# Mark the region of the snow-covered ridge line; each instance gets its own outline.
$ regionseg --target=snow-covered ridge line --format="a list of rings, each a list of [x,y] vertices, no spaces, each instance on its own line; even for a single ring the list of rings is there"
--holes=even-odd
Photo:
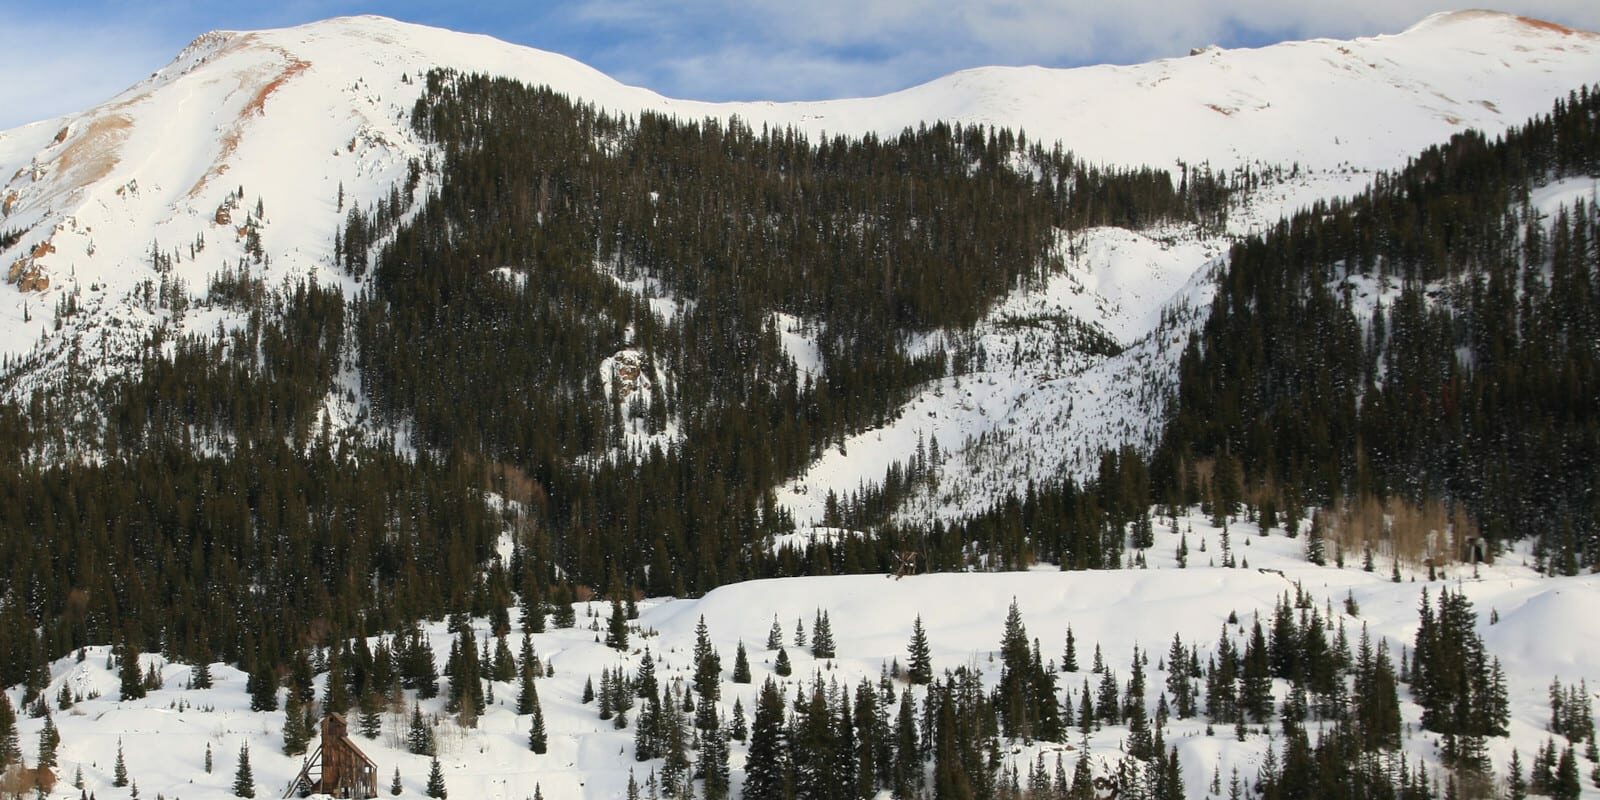
[[[215,216],[225,193],[243,188],[247,199],[263,199],[277,225],[262,238],[271,263],[299,272],[327,267],[340,195],[364,208],[398,181],[408,161],[426,153],[404,122],[425,71],[436,66],[515,77],[624,114],[653,109],[686,118],[738,116],[752,124],[794,126],[809,133],[890,133],[934,119],[1010,126],[1098,161],[1158,164],[1210,162],[1217,169],[1252,162],[1378,168],[1397,165],[1417,150],[1469,124],[1493,131],[1547,109],[1551,99],[1600,73],[1600,37],[1505,15],[1464,13],[1432,18],[1402,34],[1357,40],[1290,43],[1252,50],[1217,51],[1127,67],[974,69],[882,97],[799,103],[708,103],[673,99],[620,83],[569,58],[470,35],[371,17],[346,17],[275,31],[211,33],[198,38],[169,65],[97,109],[0,133],[0,228],[27,232],[0,257],[0,267],[30,276],[29,288],[60,290],[72,274],[123,290],[150,246],[181,247],[203,238],[212,246],[229,237]],[[14,296],[0,303],[0,350],[16,355],[30,348],[46,324],[26,325]],[[183,277],[202,286],[206,266]],[[233,254],[209,250],[219,264]]]

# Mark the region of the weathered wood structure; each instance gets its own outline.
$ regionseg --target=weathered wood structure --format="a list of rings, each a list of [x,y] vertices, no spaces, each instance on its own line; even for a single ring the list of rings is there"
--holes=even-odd
[[[321,723],[321,741],[318,747],[306,760],[299,775],[290,785],[284,796],[322,794],[337,798],[351,798],[366,800],[378,797],[378,772],[376,764],[349,739],[346,719],[341,714],[329,714]]]

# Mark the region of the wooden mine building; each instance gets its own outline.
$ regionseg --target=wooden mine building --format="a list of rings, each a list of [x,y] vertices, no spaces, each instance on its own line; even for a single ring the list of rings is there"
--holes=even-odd
[[[365,800],[378,797],[378,772],[376,764],[350,740],[345,716],[338,714],[328,714],[321,723],[321,743],[304,764],[299,776],[290,786],[284,797],[295,795],[323,794],[338,798],[354,798]]]

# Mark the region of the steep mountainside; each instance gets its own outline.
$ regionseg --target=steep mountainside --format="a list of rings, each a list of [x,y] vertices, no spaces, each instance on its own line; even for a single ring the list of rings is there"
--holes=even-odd
[[[674,100],[620,84],[569,59],[488,39],[369,17],[338,19],[291,29],[202,35],[171,64],[100,108],[0,133],[0,229],[16,235],[0,255],[15,292],[0,294],[0,347],[13,360],[35,351],[105,354],[112,370],[165,315],[142,285],[164,277],[152,266],[152,249],[174,257],[166,279],[197,288],[259,238],[267,282],[312,271],[326,284],[342,204],[366,207],[406,180],[408,164],[428,154],[405,121],[426,70],[436,66],[512,77],[620,112],[660,111],[687,119],[740,117],[751,125],[791,126],[811,134],[886,134],[933,120],[1006,126],[1048,143],[1059,140],[1085,160],[1169,167],[1180,161],[1226,170],[1244,164],[1294,164],[1310,170],[1393,167],[1421,148],[1469,125],[1492,132],[1546,109],[1550,100],[1598,72],[1600,37],[1501,14],[1469,12],[1433,17],[1403,34],[1349,42],[1317,41],[1238,51],[1218,51],[1131,67],[972,70],[885,97],[810,103],[711,104]],[[70,298],[77,315],[57,327],[55,310]],[[25,396],[36,380],[11,382],[10,396]],[[188,318],[188,329],[215,328],[215,318]]]
[[[806,104],[693,105],[621,86],[566,59],[476,38],[361,17],[278,31],[203,36],[172,65],[102,108],[0,137],[8,286],[0,288],[0,458],[21,467],[0,477],[1,565],[25,602],[0,601],[0,677],[20,681],[37,657],[120,638],[179,655],[283,663],[304,631],[276,631],[272,619],[313,620],[340,631],[390,630],[461,607],[566,600],[601,587],[683,596],[756,576],[887,570],[910,549],[926,568],[1009,567],[1043,557],[1074,568],[1116,568],[1148,545],[1152,500],[1202,501],[1200,473],[1239,477],[1221,435],[1151,467],[1171,396],[1194,386],[1194,339],[1237,271],[1237,241],[1270,242],[1283,215],[1378,183],[1409,187],[1424,209],[1478,203],[1498,215],[1550,177],[1592,175],[1582,165],[1440,197],[1424,166],[1396,173],[1413,147],[1443,141],[1469,122],[1494,135],[1569,96],[1600,66],[1597,37],[1499,14],[1437,16],[1399,36],[1201,54],[1139,67],[971,72],[883,98]],[[1349,486],[1335,464],[1288,462],[1265,474],[1244,462],[1252,494],[1229,480],[1223,503],[1277,501],[1293,524]],[[1337,217],[1377,242],[1415,233],[1402,219],[1373,213]],[[1565,115],[1561,145],[1586,142],[1588,117]],[[1473,237],[1439,236],[1424,251],[1449,260]],[[1322,469],[1304,500],[1272,482]],[[1347,333],[1362,310],[1346,300],[1328,329]],[[1553,146],[1548,119],[1529,124],[1529,147]],[[1473,133],[1487,161],[1508,152]],[[1572,182],[1545,200],[1584,197]]]

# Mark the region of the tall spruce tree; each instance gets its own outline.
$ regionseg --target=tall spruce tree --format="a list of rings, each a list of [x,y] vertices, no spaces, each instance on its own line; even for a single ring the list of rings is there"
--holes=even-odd
[[[238,757],[236,771],[232,788],[234,796],[242,798],[255,798],[255,786],[250,761],[248,741],[241,743]]]
[[[117,753],[113,768],[113,786],[119,788],[128,786],[129,780],[128,772],[124,756],[122,742],[119,736],[117,747]],[[247,766],[248,761],[244,762]]]
[[[6,692],[0,691],[0,773],[12,764],[19,762],[21,755],[15,711]]]
[[[536,754],[546,754],[548,747],[548,742],[544,718],[536,686],[530,685],[531,691],[530,716],[531,714],[529,741],[530,750]]]
[[[914,620],[911,638],[908,644],[907,678],[912,684],[925,685],[932,680],[931,650],[920,614]]]
[[[757,702],[752,723],[743,794],[744,800],[784,800],[786,793],[787,776],[789,765],[789,742],[784,723],[784,699],[775,683],[769,678],[762,686]]]
[[[731,677],[732,682],[738,684],[751,684],[752,677],[746,649],[741,639],[737,646],[735,660]]]
[[[285,705],[285,720],[282,728],[283,752],[290,756],[301,755],[305,753],[312,734],[307,725],[307,714],[298,692],[290,692]]]
[[[831,628],[831,622],[827,612],[819,609],[814,621],[812,639],[812,652],[814,657],[818,659],[830,659],[835,657],[836,651],[836,645]]]
[[[146,689],[141,665],[140,652],[135,642],[135,637],[129,636],[124,638],[119,650],[118,670],[120,695],[123,700],[139,699],[145,697]]]
[[[425,792],[427,796],[436,800],[446,800],[448,793],[440,763],[436,755],[431,761],[430,770]]]

